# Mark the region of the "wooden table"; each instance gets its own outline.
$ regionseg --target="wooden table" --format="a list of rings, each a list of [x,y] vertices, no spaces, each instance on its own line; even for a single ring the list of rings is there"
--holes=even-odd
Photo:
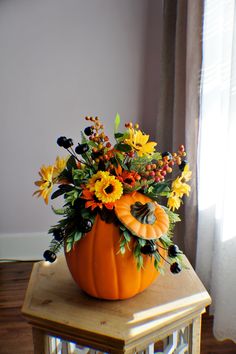
[[[128,300],[114,301],[97,300],[83,293],[74,282],[67,268],[64,256],[60,256],[53,265],[43,261],[34,265],[22,310],[24,316],[32,326],[35,354],[61,353],[81,353],[81,347],[85,347],[83,353],[98,351],[117,353],[132,353],[144,350],[150,354],[154,352],[154,343],[160,340],[165,340],[165,348],[163,353],[200,353],[201,316],[206,306],[210,304],[211,300],[209,295],[189,263],[186,259],[189,268],[176,275],[172,274],[167,270],[164,276],[159,276],[155,282],[142,293]]]

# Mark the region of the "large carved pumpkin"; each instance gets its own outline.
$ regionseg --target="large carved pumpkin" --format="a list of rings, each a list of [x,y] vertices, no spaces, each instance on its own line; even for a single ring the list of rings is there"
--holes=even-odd
[[[143,255],[144,261],[143,269],[137,270],[136,260],[132,251],[135,241],[133,240],[129,243],[130,251],[127,247],[125,254],[118,253],[120,236],[119,228],[113,224],[109,224],[101,220],[100,216],[97,214],[92,230],[88,233],[81,240],[76,243],[71,251],[65,254],[69,269],[75,281],[83,291],[94,297],[99,298],[112,300],[129,298],[144,290],[156,279],[159,274],[154,266],[154,259],[147,255]],[[167,252],[164,249],[160,248],[159,251],[164,258]]]

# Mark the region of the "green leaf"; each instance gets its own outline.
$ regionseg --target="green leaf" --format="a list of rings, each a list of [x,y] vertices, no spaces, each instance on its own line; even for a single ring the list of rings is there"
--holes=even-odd
[[[116,139],[119,138],[123,137],[125,135],[122,133],[118,133],[120,132],[114,134],[114,135]]]
[[[159,152],[155,152],[154,154],[150,155],[150,159],[153,160],[158,160],[162,159],[162,154]]]
[[[73,183],[73,180],[71,170],[70,171],[66,169],[64,169],[61,173],[59,177],[59,182],[64,179],[65,179],[71,183]]]
[[[169,235],[162,235],[160,239],[159,237],[159,240],[165,248],[167,248],[173,243],[172,240],[167,236]]]
[[[66,247],[66,252],[70,252],[72,248],[73,243],[69,242],[67,242]]]
[[[118,152],[116,152],[115,157],[121,165],[123,164],[125,157],[124,155]]]
[[[74,235],[74,242],[76,242],[80,240],[82,238],[83,234],[82,232],[78,231],[76,231]]]
[[[120,115],[117,113],[115,118],[114,131],[116,133],[117,133],[120,123]]]
[[[72,156],[71,155],[67,161],[67,164],[66,165],[68,170],[70,171],[74,168],[76,169],[77,167],[75,158]]]
[[[160,269],[158,269],[161,275],[164,275],[165,274],[165,270],[161,267],[158,268]]]
[[[61,208],[57,209],[52,206],[52,208],[53,212],[57,215],[65,215],[67,212],[65,208]]]
[[[66,194],[66,200],[67,202],[72,204],[73,206],[75,201],[79,196],[80,192],[77,190],[75,189],[71,191]]]
[[[120,224],[120,228],[122,231],[126,230],[126,227],[122,224]]]
[[[74,238],[73,235],[69,235],[71,236],[67,237],[66,241],[68,242],[66,243],[73,243]]]
[[[59,189],[55,191],[51,196],[51,198],[52,200],[58,197],[59,197],[59,196],[64,194],[64,191]]]
[[[63,246],[63,244],[59,242],[54,239],[50,242],[49,250],[55,253],[58,253]]]
[[[137,243],[135,248],[134,251],[134,256],[137,258],[141,253],[141,248],[139,244]]]
[[[156,252],[153,254],[154,258],[154,265],[155,269],[161,273],[161,274],[165,274],[163,272],[163,269],[161,265],[160,266],[160,262],[161,258],[159,253],[157,252]]]
[[[130,242],[131,238],[130,233],[126,230],[124,230],[123,235],[126,241],[126,242]]]
[[[137,238],[138,244],[139,242],[140,247],[142,247],[146,244],[146,240],[141,238]]]
[[[152,188],[152,192],[157,193],[155,194],[159,194],[163,192],[170,192],[170,188],[169,188],[168,184],[167,184],[164,182],[159,182],[149,188]]]
[[[159,252],[155,252],[154,255],[155,260],[159,263],[161,259]]]
[[[86,136],[83,132],[82,130],[81,132],[81,143],[84,144],[89,142],[89,141]]]
[[[115,149],[120,151],[123,152],[130,152],[132,149],[130,145],[122,143],[119,143],[114,146]]]
[[[66,184],[61,184],[60,186],[59,184],[59,189],[63,191],[64,192],[68,192],[74,189],[74,187],[70,185]]]
[[[120,252],[122,255],[125,254],[126,251],[124,246],[120,246]]]
[[[139,271],[143,266],[143,256],[141,255],[140,254],[137,258],[137,265]]]
[[[74,189],[74,187],[70,185],[66,184],[61,184],[60,186],[59,184],[59,189],[54,192],[51,196],[51,199],[54,199],[61,195]]]
[[[169,218],[170,223],[174,223],[182,221],[181,220],[179,216],[179,214],[173,212],[166,207],[164,206],[162,206],[162,207],[168,216]]]

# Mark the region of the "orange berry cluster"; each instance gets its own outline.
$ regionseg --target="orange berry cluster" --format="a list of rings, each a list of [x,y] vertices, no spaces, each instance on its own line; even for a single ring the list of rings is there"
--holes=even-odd
[[[109,154],[108,156],[105,152],[105,148],[106,150],[111,148],[111,144],[107,135],[105,135],[104,131],[104,127],[101,123],[99,118],[97,117],[85,117],[86,122],[87,121],[91,121],[93,124],[90,128],[92,132],[90,136],[89,135],[89,140],[95,142],[97,146],[93,148],[92,151],[93,152],[92,156],[96,162],[102,161],[109,160]]]
[[[107,147],[109,147],[111,146],[110,142],[108,145],[109,140],[108,136],[106,136],[104,132],[104,127],[102,123],[101,125],[100,119],[97,117],[85,117],[85,120],[93,122],[95,124],[90,127],[93,132],[89,138],[91,140],[97,143],[98,144],[98,148],[102,148],[104,143],[106,143]]]
[[[139,129],[139,124],[137,123],[133,125],[133,123],[131,122],[127,122],[129,123],[125,123],[125,127],[128,128],[132,128]]]

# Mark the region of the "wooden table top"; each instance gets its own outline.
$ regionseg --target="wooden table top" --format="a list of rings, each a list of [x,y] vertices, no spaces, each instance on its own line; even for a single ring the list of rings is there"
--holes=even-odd
[[[210,304],[211,300],[209,295],[186,258],[185,262],[189,267],[175,276],[167,270],[164,276],[160,275],[152,285],[143,292],[130,299],[117,301],[111,301],[95,299],[82,292],[74,282],[68,270],[64,256],[60,256],[54,264],[42,261],[34,264],[22,311],[23,315],[35,326],[51,330],[60,333],[70,333],[84,339],[84,343],[90,341],[94,343],[109,343],[114,347],[141,340],[145,337],[150,339],[153,334],[164,330],[169,326],[194,317],[204,311],[205,307]]]

